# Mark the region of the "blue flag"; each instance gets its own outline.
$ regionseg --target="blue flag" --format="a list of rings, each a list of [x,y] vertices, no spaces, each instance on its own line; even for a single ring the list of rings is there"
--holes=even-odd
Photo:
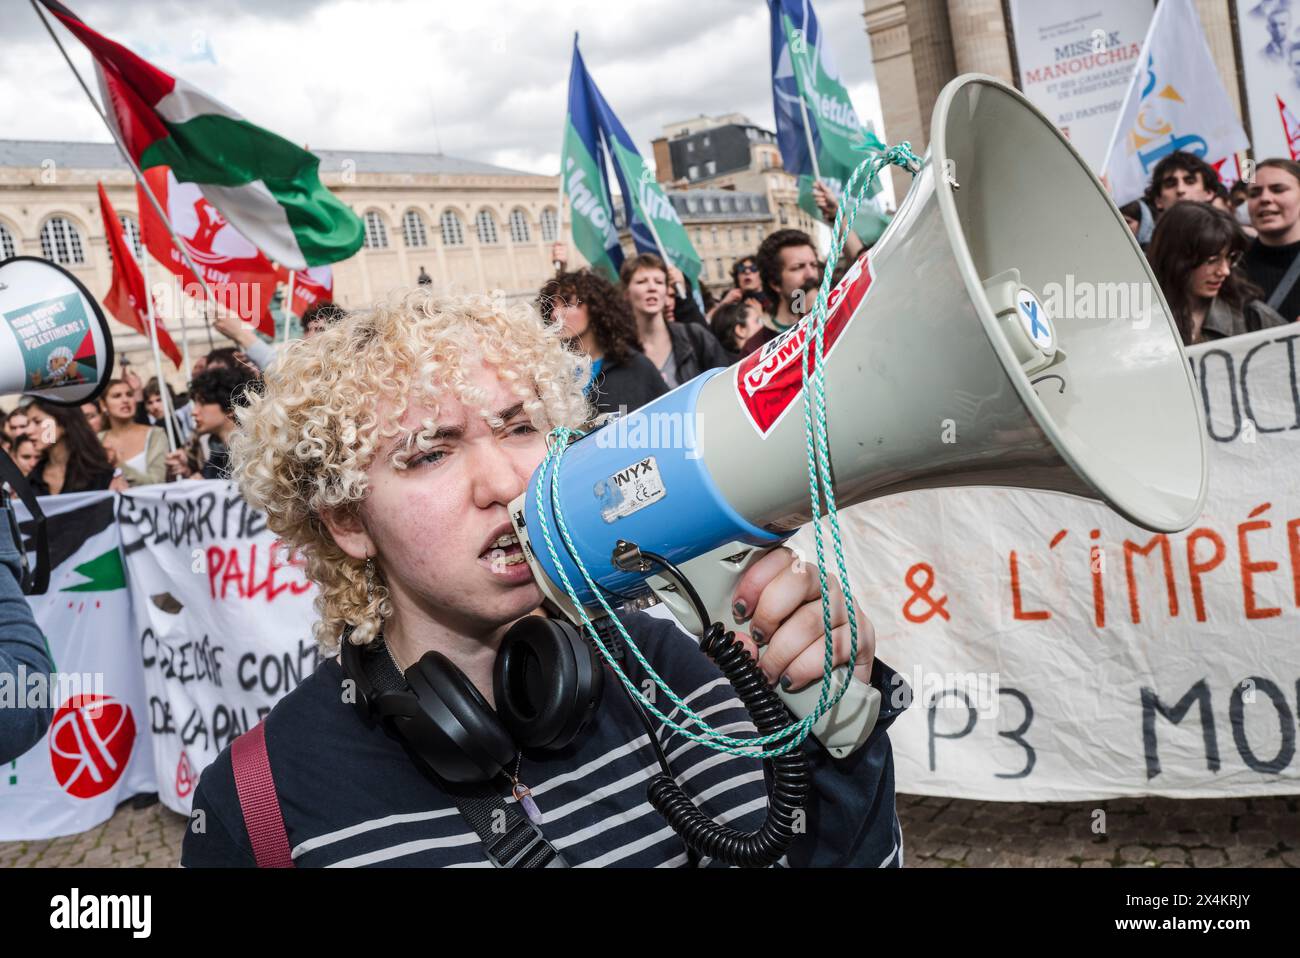
[[[581,164],[575,161],[577,149],[571,154],[568,147],[571,138],[595,145],[584,150],[597,165],[605,198],[610,196],[604,163],[606,153],[612,160],[622,195],[626,219],[636,250],[663,255],[670,265],[677,267],[693,285],[701,271],[701,262],[675,209],[654,176],[654,172],[646,165],[625,128],[615,115],[588,72],[579,52],[576,35],[570,83],[569,135],[566,139],[566,154],[562,161],[566,170],[566,188],[569,182],[568,169],[578,170]],[[587,133],[574,121],[579,115],[587,125]],[[579,100],[582,110],[574,107]],[[616,259],[621,263],[621,250]]]
[[[563,188],[570,201],[572,235],[575,246],[597,271],[616,282],[623,260],[623,254],[613,216],[613,206],[606,169],[605,149],[600,137],[593,95],[600,97],[587,72],[578,48],[575,34],[569,89],[568,113],[561,155],[561,173]]]
[[[817,175],[840,197],[853,170],[873,153],[886,149],[869,126],[861,122],[842,83],[809,0],[769,0],[773,99],[778,144],[784,168],[799,178],[799,206],[820,220],[820,213],[813,199],[812,186]],[[886,223],[871,206],[863,206],[854,227],[868,245],[876,239]],[[879,187],[873,184],[869,195],[874,195]],[[810,148],[810,142],[816,152],[815,160]]]

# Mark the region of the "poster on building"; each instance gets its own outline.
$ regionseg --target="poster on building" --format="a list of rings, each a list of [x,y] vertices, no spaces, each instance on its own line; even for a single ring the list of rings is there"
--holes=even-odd
[[[1068,138],[1095,172],[1099,172],[1155,6],[1150,0],[1011,0],[1014,41],[1019,70],[1018,87]]]
[[[1190,798],[1300,794],[1297,724],[1300,687],[1300,391],[1297,386],[1297,332],[1285,327],[1192,347],[1188,353],[1206,415],[1210,493],[1203,513],[1190,528],[1175,534],[1154,534],[1129,523],[1100,503],[1044,492],[987,488],[929,490],[884,498],[840,513],[853,591],[877,630],[877,653],[907,683],[889,691],[911,703],[890,730],[900,793],[1011,801],[1079,801],[1142,795]],[[793,540],[809,563],[815,554],[806,530]]]
[[[1240,57],[1244,77],[1254,156],[1257,161],[1269,158],[1297,159],[1300,155],[1300,130],[1295,119],[1300,108],[1300,2],[1293,3],[1289,0],[1234,0],[1240,40]]]

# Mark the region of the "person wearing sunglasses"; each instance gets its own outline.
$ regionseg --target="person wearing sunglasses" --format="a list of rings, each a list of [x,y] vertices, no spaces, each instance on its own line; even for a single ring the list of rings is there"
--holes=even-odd
[[[1159,218],[1147,257],[1163,290],[1185,346],[1287,324],[1287,320],[1262,299],[1262,290],[1248,279],[1238,265],[1249,243],[1234,217],[1206,203],[1182,201],[1169,209]]]
[[[709,309],[707,316],[711,325],[719,309],[740,303],[744,300],[753,299],[757,301],[762,311],[767,312],[769,302],[763,289],[756,256],[750,255],[736,260],[731,269],[731,276],[734,286],[726,292],[720,300]]]

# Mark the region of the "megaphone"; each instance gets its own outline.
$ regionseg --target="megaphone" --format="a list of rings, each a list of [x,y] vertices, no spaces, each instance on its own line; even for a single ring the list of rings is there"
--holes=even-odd
[[[1108,193],[1059,131],[1019,93],[990,77],[967,74],[946,85],[933,112],[929,155],[880,242],[845,275],[828,300],[824,335],[827,424],[836,498],[840,507],[908,490],[981,485],[1045,490],[1100,500],[1137,525],[1166,533],[1189,527],[1203,508],[1207,485],[1206,430],[1181,340],[1153,273]],[[558,475],[539,475],[509,508],[523,550],[545,595],[576,622],[581,618],[540,531],[544,524],[560,542],[551,495],[536,495],[554,481],[568,534],[556,553],[580,604],[658,593],[683,625],[700,635],[706,627],[676,584],[636,558],[651,551],[683,569],[712,617],[733,629],[730,604],[737,578],[762,552],[782,542],[811,519],[800,357],[810,326],[807,318],[731,368],[709,372],[570,445],[559,462]],[[811,731],[835,755],[844,755],[862,743],[874,724],[880,697],[840,668],[835,679],[850,688]],[[1149,310],[1078,310],[1047,295],[1054,288],[1084,289],[1088,285],[1144,290]],[[800,693],[779,693],[797,717],[812,714],[821,691],[816,684]],[[588,587],[573,560],[577,555],[596,584]]]
[[[29,393],[62,405],[77,405],[97,398],[105,389],[112,370],[114,356],[113,343],[105,315],[94,297],[70,272],[49,261],[35,257],[19,256],[0,262],[0,394]]]

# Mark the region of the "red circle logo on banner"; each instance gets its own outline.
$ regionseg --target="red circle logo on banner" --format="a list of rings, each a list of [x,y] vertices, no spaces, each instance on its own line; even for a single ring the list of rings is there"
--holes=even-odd
[[[196,783],[196,778],[186,752],[182,749],[177,769],[175,786],[178,797],[183,798],[189,795]]]
[[[78,695],[71,698],[56,711],[48,735],[53,772],[60,786],[70,795],[84,799],[92,798],[109,790],[119,780],[129,761],[136,735],[135,723],[129,707],[111,696],[93,695]]]

